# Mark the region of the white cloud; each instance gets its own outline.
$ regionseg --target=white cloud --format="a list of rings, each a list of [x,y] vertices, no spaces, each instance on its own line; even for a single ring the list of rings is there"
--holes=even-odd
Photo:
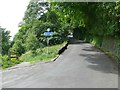
[[[30,0],[0,0],[0,26],[4,27],[2,28],[6,28],[6,29],[11,31],[11,34],[10,35],[12,36],[11,40],[16,33],[17,33],[18,29],[18,25],[24,16],[24,13]]]

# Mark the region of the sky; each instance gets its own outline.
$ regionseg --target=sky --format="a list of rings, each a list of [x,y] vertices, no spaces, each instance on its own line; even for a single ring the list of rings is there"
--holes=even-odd
[[[0,0],[0,26],[3,28],[7,28],[5,29],[11,32],[10,35],[12,36],[11,39],[12,41],[14,36],[18,31],[18,25],[22,20],[24,16],[24,14],[26,10],[30,0]]]

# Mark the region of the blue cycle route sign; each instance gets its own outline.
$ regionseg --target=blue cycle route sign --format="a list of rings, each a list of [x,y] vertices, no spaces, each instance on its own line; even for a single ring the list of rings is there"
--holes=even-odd
[[[43,33],[45,34],[43,35],[48,36],[52,36],[53,34],[53,32],[50,32],[48,31]]]

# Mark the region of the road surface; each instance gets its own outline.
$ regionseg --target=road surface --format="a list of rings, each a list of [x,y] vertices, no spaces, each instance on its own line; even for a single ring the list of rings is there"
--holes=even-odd
[[[18,68],[9,70],[4,70],[3,73],[3,88],[118,88],[118,72],[116,64],[109,58],[97,49],[94,48],[91,44],[79,42],[77,41],[68,46],[68,49],[61,55],[59,57],[55,62],[45,63],[40,63],[40,62],[36,64],[31,66]]]

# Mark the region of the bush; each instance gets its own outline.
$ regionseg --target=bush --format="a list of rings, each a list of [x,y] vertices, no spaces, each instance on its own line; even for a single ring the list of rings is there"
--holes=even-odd
[[[103,37],[99,35],[93,35],[93,39],[92,39],[91,43],[98,47],[101,47],[102,43]]]
[[[2,58],[1,57],[2,61],[2,68],[5,69],[3,68],[8,68],[10,63],[10,62],[7,55],[1,56]]]
[[[18,59],[14,58],[9,59],[7,55],[1,56],[0,54],[0,57],[2,61],[2,68],[4,69],[15,65],[21,63],[19,62],[23,62],[19,60]]]

